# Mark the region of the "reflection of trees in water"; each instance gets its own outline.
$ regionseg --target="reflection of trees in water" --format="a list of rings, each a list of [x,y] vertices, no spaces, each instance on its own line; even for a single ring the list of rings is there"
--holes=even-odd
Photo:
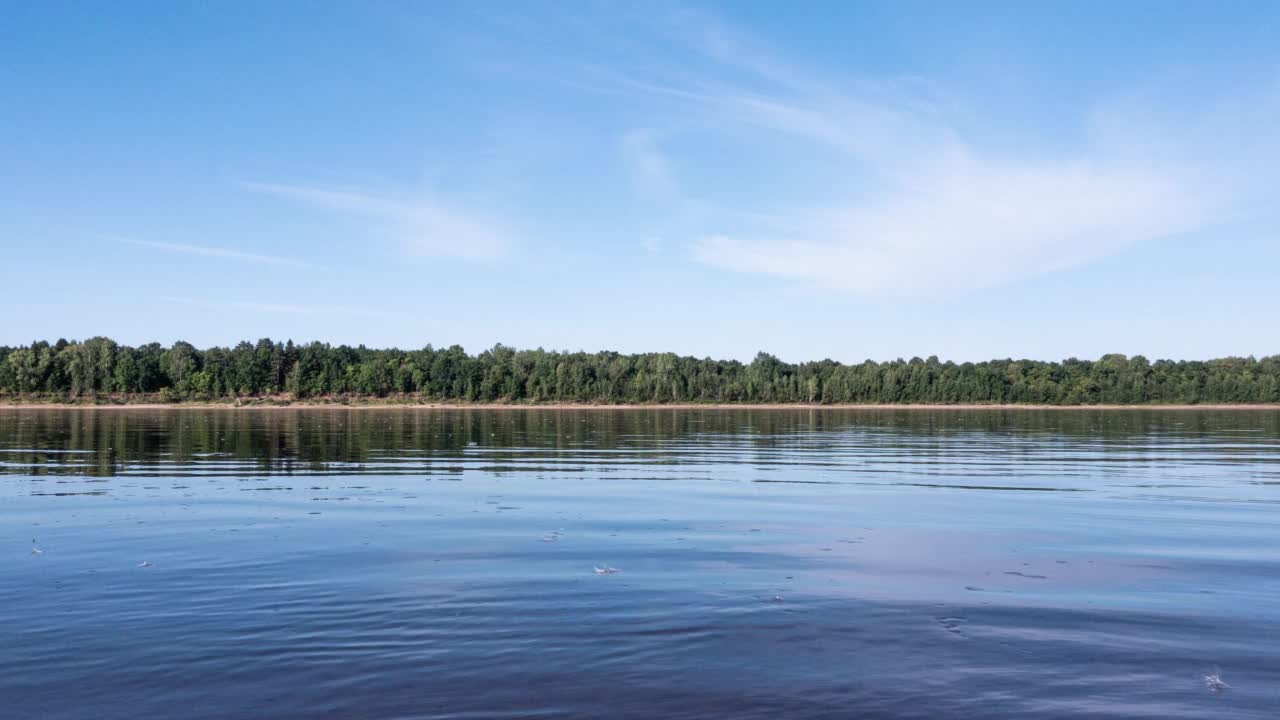
[[[381,462],[394,458],[459,458],[478,448],[500,463],[503,449],[560,452],[635,448],[660,451],[676,442],[713,442],[718,436],[734,436],[735,442],[766,448],[805,447],[818,450],[845,432],[873,444],[908,443],[915,452],[928,453],[932,442],[969,435],[1063,439],[1091,443],[1098,452],[1106,452],[1111,442],[1132,451],[1131,440],[1156,432],[1163,438],[1196,438],[1219,444],[1273,441],[1280,436],[1280,411],[1057,410],[674,409],[518,410],[496,409],[364,409],[314,408],[260,410],[155,409],[119,410],[0,410],[0,472],[29,474],[60,473],[113,474],[123,465],[192,465],[231,459],[250,462],[260,471],[322,470],[327,463]]]

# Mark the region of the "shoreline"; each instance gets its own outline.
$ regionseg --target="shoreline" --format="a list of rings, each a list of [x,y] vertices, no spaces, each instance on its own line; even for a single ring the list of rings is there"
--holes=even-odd
[[[917,403],[887,404],[746,403],[594,404],[550,403],[434,403],[360,402],[346,403],[331,401],[278,403],[184,402],[132,402],[105,404],[54,402],[12,402],[0,400],[0,410],[181,410],[185,409],[262,411],[267,410],[544,410],[558,411],[659,410],[762,410],[769,411],[792,410],[872,410],[953,411],[998,410],[1074,411],[1091,410],[1228,411],[1280,411],[1280,404],[1141,404],[1133,405],[1111,404],[1080,405],[1006,404],[921,404]]]

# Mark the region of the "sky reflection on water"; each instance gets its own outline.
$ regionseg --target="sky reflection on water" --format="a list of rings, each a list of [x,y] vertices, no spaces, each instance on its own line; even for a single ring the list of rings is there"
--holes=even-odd
[[[9,630],[0,657],[0,691],[14,717],[654,717],[1274,717],[1280,701],[1280,602],[1280,412],[714,410],[460,411],[340,410],[141,410],[0,411],[0,548],[0,598]],[[1217,667],[1231,688],[1213,693],[1202,678]]]

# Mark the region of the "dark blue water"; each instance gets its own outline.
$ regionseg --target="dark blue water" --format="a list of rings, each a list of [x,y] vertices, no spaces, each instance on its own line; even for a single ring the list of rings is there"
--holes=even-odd
[[[416,411],[360,410],[0,411],[0,718],[1002,718],[1274,718],[1280,716],[1280,413],[1191,411]],[[1229,687],[1214,690],[1204,677],[1216,671]]]

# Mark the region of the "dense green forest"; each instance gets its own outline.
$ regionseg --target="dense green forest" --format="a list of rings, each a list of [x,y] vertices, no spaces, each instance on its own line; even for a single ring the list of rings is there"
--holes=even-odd
[[[791,364],[762,352],[750,363],[679,356],[671,353],[630,354],[517,350],[500,345],[473,356],[459,348],[404,350],[263,341],[200,350],[183,341],[166,348],[156,343],[131,348],[99,336],[82,342],[38,342],[26,347],[0,347],[0,397],[104,402],[119,398],[171,401],[268,397],[300,399],[402,398],[426,401],[613,403],[943,403],[1113,404],[1280,403],[1280,356],[1192,361],[1149,360],[1140,356],[1107,355],[1095,361],[1070,359],[1059,362],[1004,359],[973,363],[942,362],[935,358],[844,364],[829,360]]]

